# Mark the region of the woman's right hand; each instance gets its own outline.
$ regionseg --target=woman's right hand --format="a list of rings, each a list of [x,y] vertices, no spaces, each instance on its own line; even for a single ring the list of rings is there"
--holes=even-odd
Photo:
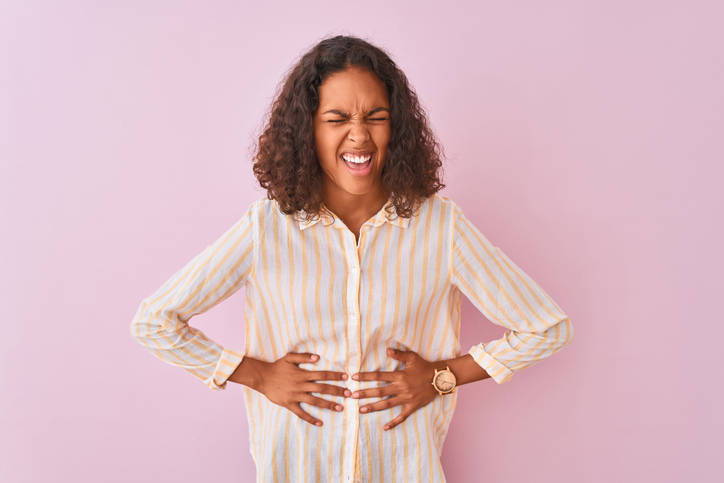
[[[343,387],[315,382],[322,380],[345,380],[349,377],[345,372],[322,371],[309,371],[299,368],[297,364],[316,362],[320,356],[307,353],[289,353],[272,363],[265,362],[261,365],[257,390],[266,396],[271,402],[288,409],[305,421],[321,427],[322,422],[314,418],[300,407],[301,402],[322,408],[339,411],[343,411],[343,406],[332,401],[313,396],[309,393],[331,394],[335,396],[350,397],[352,392]]]

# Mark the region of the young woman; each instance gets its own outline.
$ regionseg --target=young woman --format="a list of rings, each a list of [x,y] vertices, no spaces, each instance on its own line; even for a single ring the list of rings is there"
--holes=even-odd
[[[441,151],[406,77],[385,52],[359,38],[340,36],[323,40],[304,55],[286,77],[259,142],[253,171],[268,195],[254,202],[235,225],[142,302],[131,326],[131,335],[163,361],[184,368],[214,390],[225,389],[227,381],[242,384],[258,481],[310,482],[331,481],[445,481],[439,458],[456,403],[456,387],[491,377],[500,384],[517,372],[553,354],[572,340],[570,320],[541,288],[473,226],[456,203],[436,194],[441,188]],[[187,323],[245,286],[246,339],[243,352],[222,347]],[[465,295],[488,319],[509,329],[501,339],[473,346],[462,356],[459,338],[461,293]]]

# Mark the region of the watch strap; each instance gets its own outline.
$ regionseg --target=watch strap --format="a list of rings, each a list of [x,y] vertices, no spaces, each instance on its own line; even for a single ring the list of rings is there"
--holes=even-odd
[[[449,370],[449,368],[447,364],[444,360],[439,360],[441,361],[434,361],[433,364],[435,368],[435,369],[440,370],[446,369]]]

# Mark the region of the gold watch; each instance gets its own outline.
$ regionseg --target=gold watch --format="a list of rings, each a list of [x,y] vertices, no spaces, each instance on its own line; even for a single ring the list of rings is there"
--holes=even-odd
[[[440,395],[448,394],[453,392],[456,386],[456,377],[450,370],[448,365],[443,369],[439,369],[435,368],[435,373],[433,377],[432,386],[437,390]]]

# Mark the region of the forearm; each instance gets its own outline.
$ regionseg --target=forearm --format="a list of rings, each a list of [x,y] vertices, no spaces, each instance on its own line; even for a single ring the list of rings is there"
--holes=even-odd
[[[443,368],[447,365],[456,378],[456,385],[458,386],[470,383],[489,378],[490,376],[479,364],[478,365],[470,354],[466,354],[466,355],[453,359],[442,361],[438,361],[434,363],[438,369]]]
[[[571,342],[573,332],[569,317],[562,315],[561,320],[544,331],[534,332],[525,332],[510,330],[500,339],[473,346],[468,353],[498,383],[507,382],[514,373],[531,366],[552,355]]]
[[[248,356],[244,356],[241,362],[230,376],[228,380],[232,382],[247,386],[255,390],[259,390],[262,379],[261,374],[265,368],[269,363]]]
[[[188,325],[187,321],[178,316],[180,305],[175,305],[155,295],[143,300],[131,324],[130,333],[134,339],[162,361],[184,369],[204,382],[212,391],[226,388],[223,382],[227,379],[230,372],[242,359],[242,354],[221,346],[197,329]],[[159,290],[166,290],[167,283]]]

